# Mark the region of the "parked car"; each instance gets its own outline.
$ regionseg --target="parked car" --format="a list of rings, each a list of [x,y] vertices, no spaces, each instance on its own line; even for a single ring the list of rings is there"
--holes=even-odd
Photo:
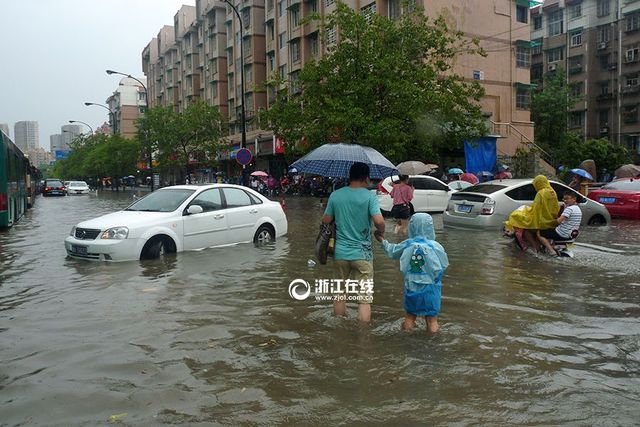
[[[469,183],[471,182],[459,180],[455,180],[448,183],[447,184],[450,189],[454,192],[458,191],[463,190],[473,185],[473,184]]]
[[[88,184],[84,181],[70,181],[67,187],[66,188],[67,194],[71,195],[74,194],[88,194],[90,190]]]
[[[613,217],[617,217],[633,219],[640,219],[640,178],[625,178],[615,180],[597,189],[589,192],[588,197],[603,204]]]
[[[442,212],[446,209],[449,198],[451,194],[451,190],[445,183],[434,177],[422,175],[411,175],[408,183],[414,187],[414,197],[412,201],[416,212]],[[390,214],[393,206],[393,201],[389,193],[392,189],[392,181],[399,181],[398,175],[386,178],[379,183],[376,192],[382,213],[386,215]]]
[[[43,184],[42,191],[43,197],[56,195],[59,196],[66,196],[66,189],[63,183],[58,179],[46,179]]]
[[[203,186],[183,185],[166,187],[149,194],[123,210],[80,223],[71,229],[70,235],[65,240],[65,247],[68,255],[75,258],[112,261],[118,261],[157,258],[164,254],[247,242],[264,243],[285,235],[288,228],[287,220],[281,205],[268,199],[257,192],[242,186],[222,184],[211,184]]]
[[[443,216],[443,221],[446,226],[481,228],[501,228],[511,212],[521,206],[532,204],[536,194],[532,179],[506,179],[480,183],[451,195],[451,199]],[[582,225],[605,225],[610,223],[611,216],[607,210],[602,204],[583,196],[561,183],[550,181],[551,185],[557,194],[560,203],[566,190],[575,194],[582,213]]]

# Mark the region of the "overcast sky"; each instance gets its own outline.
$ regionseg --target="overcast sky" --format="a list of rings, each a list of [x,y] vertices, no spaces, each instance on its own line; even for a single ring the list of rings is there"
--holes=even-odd
[[[0,123],[7,123],[13,139],[15,122],[25,120],[39,121],[40,146],[49,149],[49,135],[61,132],[59,127],[74,119],[86,122],[95,129],[108,119],[108,110],[96,106],[85,107],[84,102],[104,103],[116,88],[121,77],[105,74],[107,68],[142,77],[141,52],[163,25],[172,25],[174,16],[182,4],[195,5],[195,0],[1,0],[2,10],[0,17]],[[89,129],[83,126],[85,132]]]

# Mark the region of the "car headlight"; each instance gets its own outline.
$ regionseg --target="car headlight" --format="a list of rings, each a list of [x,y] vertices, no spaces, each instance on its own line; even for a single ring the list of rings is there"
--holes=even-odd
[[[71,228],[70,235],[70,236],[74,236],[75,237],[76,226],[74,226]]]
[[[112,239],[121,240],[126,239],[128,235],[128,231],[129,231],[127,227],[115,227],[108,229],[103,232],[100,237],[102,239]]]

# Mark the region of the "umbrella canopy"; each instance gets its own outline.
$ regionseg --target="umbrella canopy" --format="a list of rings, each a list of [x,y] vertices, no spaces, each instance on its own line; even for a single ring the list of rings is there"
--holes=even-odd
[[[333,143],[322,145],[301,158],[291,165],[301,172],[314,174],[329,177],[348,178],[350,167],[356,162],[361,162],[369,165],[371,178],[382,179],[395,174],[397,175],[398,171],[394,165],[381,154],[373,148],[355,144]]]
[[[470,173],[464,173],[460,175],[460,180],[468,182],[472,184],[476,184],[480,181],[479,180],[474,174]]]
[[[399,170],[400,174],[409,175],[418,175],[432,170],[432,168],[422,162],[418,161],[406,161],[397,165],[397,169]]]
[[[477,174],[478,177],[492,177],[495,175],[492,172],[488,171],[482,171]]]
[[[268,177],[268,174],[266,172],[262,171],[255,171],[250,174],[251,176],[260,177]]]
[[[436,164],[427,164],[426,166],[433,170],[436,169],[437,169],[440,167]]]
[[[618,178],[630,178],[640,176],[640,167],[632,164],[626,164],[615,170],[615,176]]]
[[[298,173],[298,169],[294,167],[290,167],[288,170],[289,173],[294,174]]]
[[[583,169],[577,168],[575,169],[571,169],[571,172],[575,174],[576,175],[580,176],[593,181],[593,179],[592,175],[585,170]]]
[[[449,174],[457,175],[462,174],[465,172],[459,168],[450,168],[448,171]]]

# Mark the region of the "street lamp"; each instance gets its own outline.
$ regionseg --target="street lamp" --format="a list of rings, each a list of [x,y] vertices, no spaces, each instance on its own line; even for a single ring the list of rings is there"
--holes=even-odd
[[[245,104],[244,100],[245,94],[244,67],[244,51],[243,46],[244,44],[243,27],[242,19],[240,14],[236,7],[232,4],[230,0],[224,0],[234,11],[238,19],[240,26],[240,47],[241,59],[240,57],[241,65],[241,148],[246,148],[246,133],[245,110]],[[243,166],[243,185],[247,185],[246,166]],[[235,83],[235,77],[234,79],[234,85]]]
[[[88,127],[89,127],[91,134],[95,133],[94,132],[93,128],[88,124],[82,121],[73,120],[69,120],[69,123],[73,124],[75,123],[79,123],[83,124]]]
[[[149,95],[148,90],[146,86],[143,82],[129,74],[124,73],[112,70],[106,70],[107,75],[114,75],[112,74],[121,75],[130,78],[136,81],[144,88],[145,94],[145,114],[149,109]],[[152,148],[149,141],[145,141],[149,144],[149,171],[151,174],[151,185],[150,189],[153,193],[154,189],[154,183],[152,159]],[[148,139],[147,131],[144,136]]]
[[[107,106],[103,104],[89,102],[85,102],[84,105],[87,106],[99,106],[108,110],[112,119],[113,126],[112,130],[112,134],[116,134],[116,127],[117,129],[116,121],[116,117],[115,112],[114,112]]]

